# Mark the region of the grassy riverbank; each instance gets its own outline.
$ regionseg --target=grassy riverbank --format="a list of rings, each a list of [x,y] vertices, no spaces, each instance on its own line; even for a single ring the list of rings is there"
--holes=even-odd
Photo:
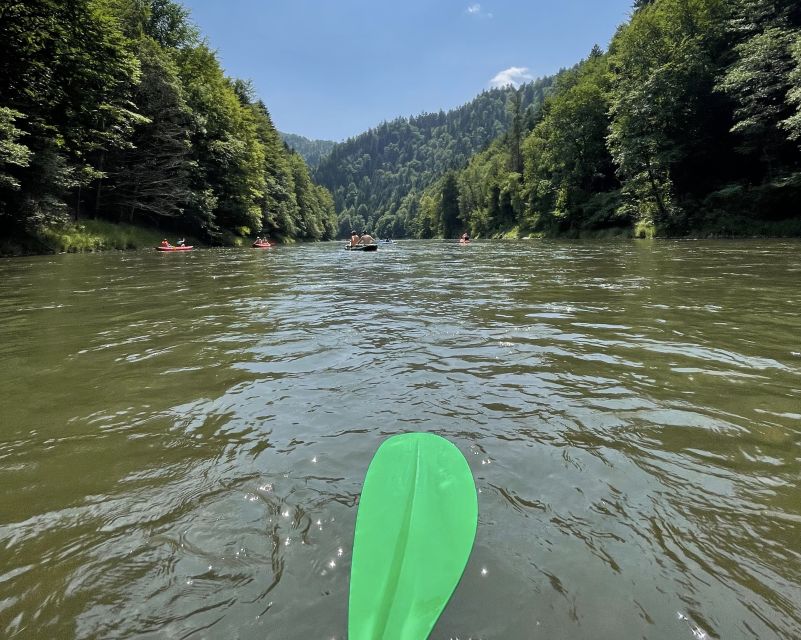
[[[165,232],[161,230],[124,224],[116,224],[99,220],[86,220],[62,229],[54,229],[43,231],[42,236],[46,243],[56,252],[66,252],[70,253],[102,251],[107,250],[130,250],[154,247],[160,243],[165,236]]]
[[[652,224],[642,221],[633,226],[610,227],[601,229],[581,229],[553,230],[549,232],[528,232],[516,227],[503,231],[499,231],[486,237],[492,239],[540,239],[544,238],[561,239],[621,239],[625,238],[638,239],[671,238],[702,239],[769,238],[801,238],[801,218],[792,218],[780,220],[756,220],[741,214],[710,214],[708,223],[702,227],[690,230],[683,234],[663,234]],[[483,236],[477,235],[473,239],[479,239]]]
[[[174,233],[165,234],[164,230],[126,224],[117,224],[100,220],[82,220],[64,227],[45,229],[34,235],[7,238],[0,241],[0,256],[11,256],[37,254],[94,252],[110,250],[134,250],[155,247],[166,237],[174,242]],[[196,239],[186,236],[187,244],[198,244]]]

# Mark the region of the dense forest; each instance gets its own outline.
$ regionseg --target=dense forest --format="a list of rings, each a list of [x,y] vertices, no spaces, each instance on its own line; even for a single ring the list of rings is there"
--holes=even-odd
[[[392,120],[339,144],[280,134],[248,82],[226,77],[215,54],[190,21],[186,9],[173,0],[19,0],[0,4],[0,238],[30,236],[89,217],[156,227],[221,243],[252,233],[290,239],[325,239],[366,227],[381,236],[447,237],[466,231],[478,236],[615,234],[654,235],[801,235],[801,4],[791,0],[635,0],[630,20],[618,29],[606,52],[597,46],[576,66],[530,84],[486,91],[461,109]],[[313,181],[304,158],[315,168]]]
[[[88,216],[160,227],[215,242],[256,233],[281,238],[318,239],[334,236],[335,216],[331,193],[313,183],[303,159],[284,145],[265,106],[247,82],[226,77],[215,54],[189,20],[186,9],[171,0],[23,0],[0,4],[0,237],[27,236]]]
[[[311,139],[295,134],[278,132],[288,147],[300,155],[311,169],[316,168],[324,157],[329,154],[336,143],[334,141]]]
[[[485,147],[494,139],[503,134],[515,123],[522,128],[525,120],[531,127],[537,118],[540,106],[553,80],[549,78],[525,85],[519,92],[509,88],[486,91],[468,104],[449,112],[427,113],[418,116],[386,122],[336,146],[315,171],[315,179],[332,191],[339,216],[339,233],[344,236],[353,228],[369,227],[381,236],[401,237],[417,233],[417,210],[421,194],[445,171],[462,167],[472,155]]]
[[[450,236],[466,231],[478,236],[579,235],[585,234],[684,235],[801,235],[801,3],[789,0],[637,0],[630,21],[619,28],[606,53],[596,46],[576,67],[560,72],[555,80],[485,94],[462,111],[391,122],[336,147],[316,174],[334,193],[341,230],[367,222],[381,235]],[[478,154],[470,154],[489,140],[489,134],[496,139]]]

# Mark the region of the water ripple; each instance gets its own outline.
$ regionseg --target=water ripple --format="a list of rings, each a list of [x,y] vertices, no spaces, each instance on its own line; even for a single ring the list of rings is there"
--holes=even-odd
[[[277,248],[273,251],[207,250],[176,257],[138,253],[20,259],[0,262],[0,416],[0,478],[4,490],[0,521],[0,628],[4,637],[147,638],[345,638],[352,533],[364,471],[378,444],[391,434],[418,429],[444,434],[463,451],[477,480],[480,519],[476,544],[463,580],[431,637],[516,638],[792,638],[801,626],[801,510],[797,489],[801,459],[801,358],[798,350],[801,255],[793,242],[539,242],[398,243],[373,254],[348,254],[336,243]]]

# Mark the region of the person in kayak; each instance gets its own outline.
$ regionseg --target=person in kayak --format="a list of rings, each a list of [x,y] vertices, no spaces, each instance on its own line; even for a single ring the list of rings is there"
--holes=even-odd
[[[185,238],[181,238],[181,239],[177,241],[177,245],[180,246],[184,246],[185,244]]]
[[[351,233],[350,247],[351,246],[357,246],[360,242],[360,238],[358,233],[354,230]]]
[[[466,233],[463,233],[460,239],[464,242],[468,242],[470,241],[470,237],[468,233],[464,232]]]
[[[171,246],[167,239],[163,239],[161,242],[161,246],[164,247],[169,247]]]
[[[363,230],[360,238],[359,239],[357,244],[361,245],[365,245],[374,244],[374,240],[372,236],[365,230]]]

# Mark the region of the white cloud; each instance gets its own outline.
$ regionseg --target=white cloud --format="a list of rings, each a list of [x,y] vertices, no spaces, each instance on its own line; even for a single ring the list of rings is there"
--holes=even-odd
[[[534,77],[529,73],[529,69],[525,67],[514,67],[514,66],[497,73],[490,81],[490,86],[494,88],[504,87],[510,85],[517,87],[521,84],[534,80]]]
[[[493,18],[493,13],[489,13],[484,11],[479,3],[473,3],[467,6],[466,13],[469,15],[474,16],[480,18],[484,18],[489,19]]]

